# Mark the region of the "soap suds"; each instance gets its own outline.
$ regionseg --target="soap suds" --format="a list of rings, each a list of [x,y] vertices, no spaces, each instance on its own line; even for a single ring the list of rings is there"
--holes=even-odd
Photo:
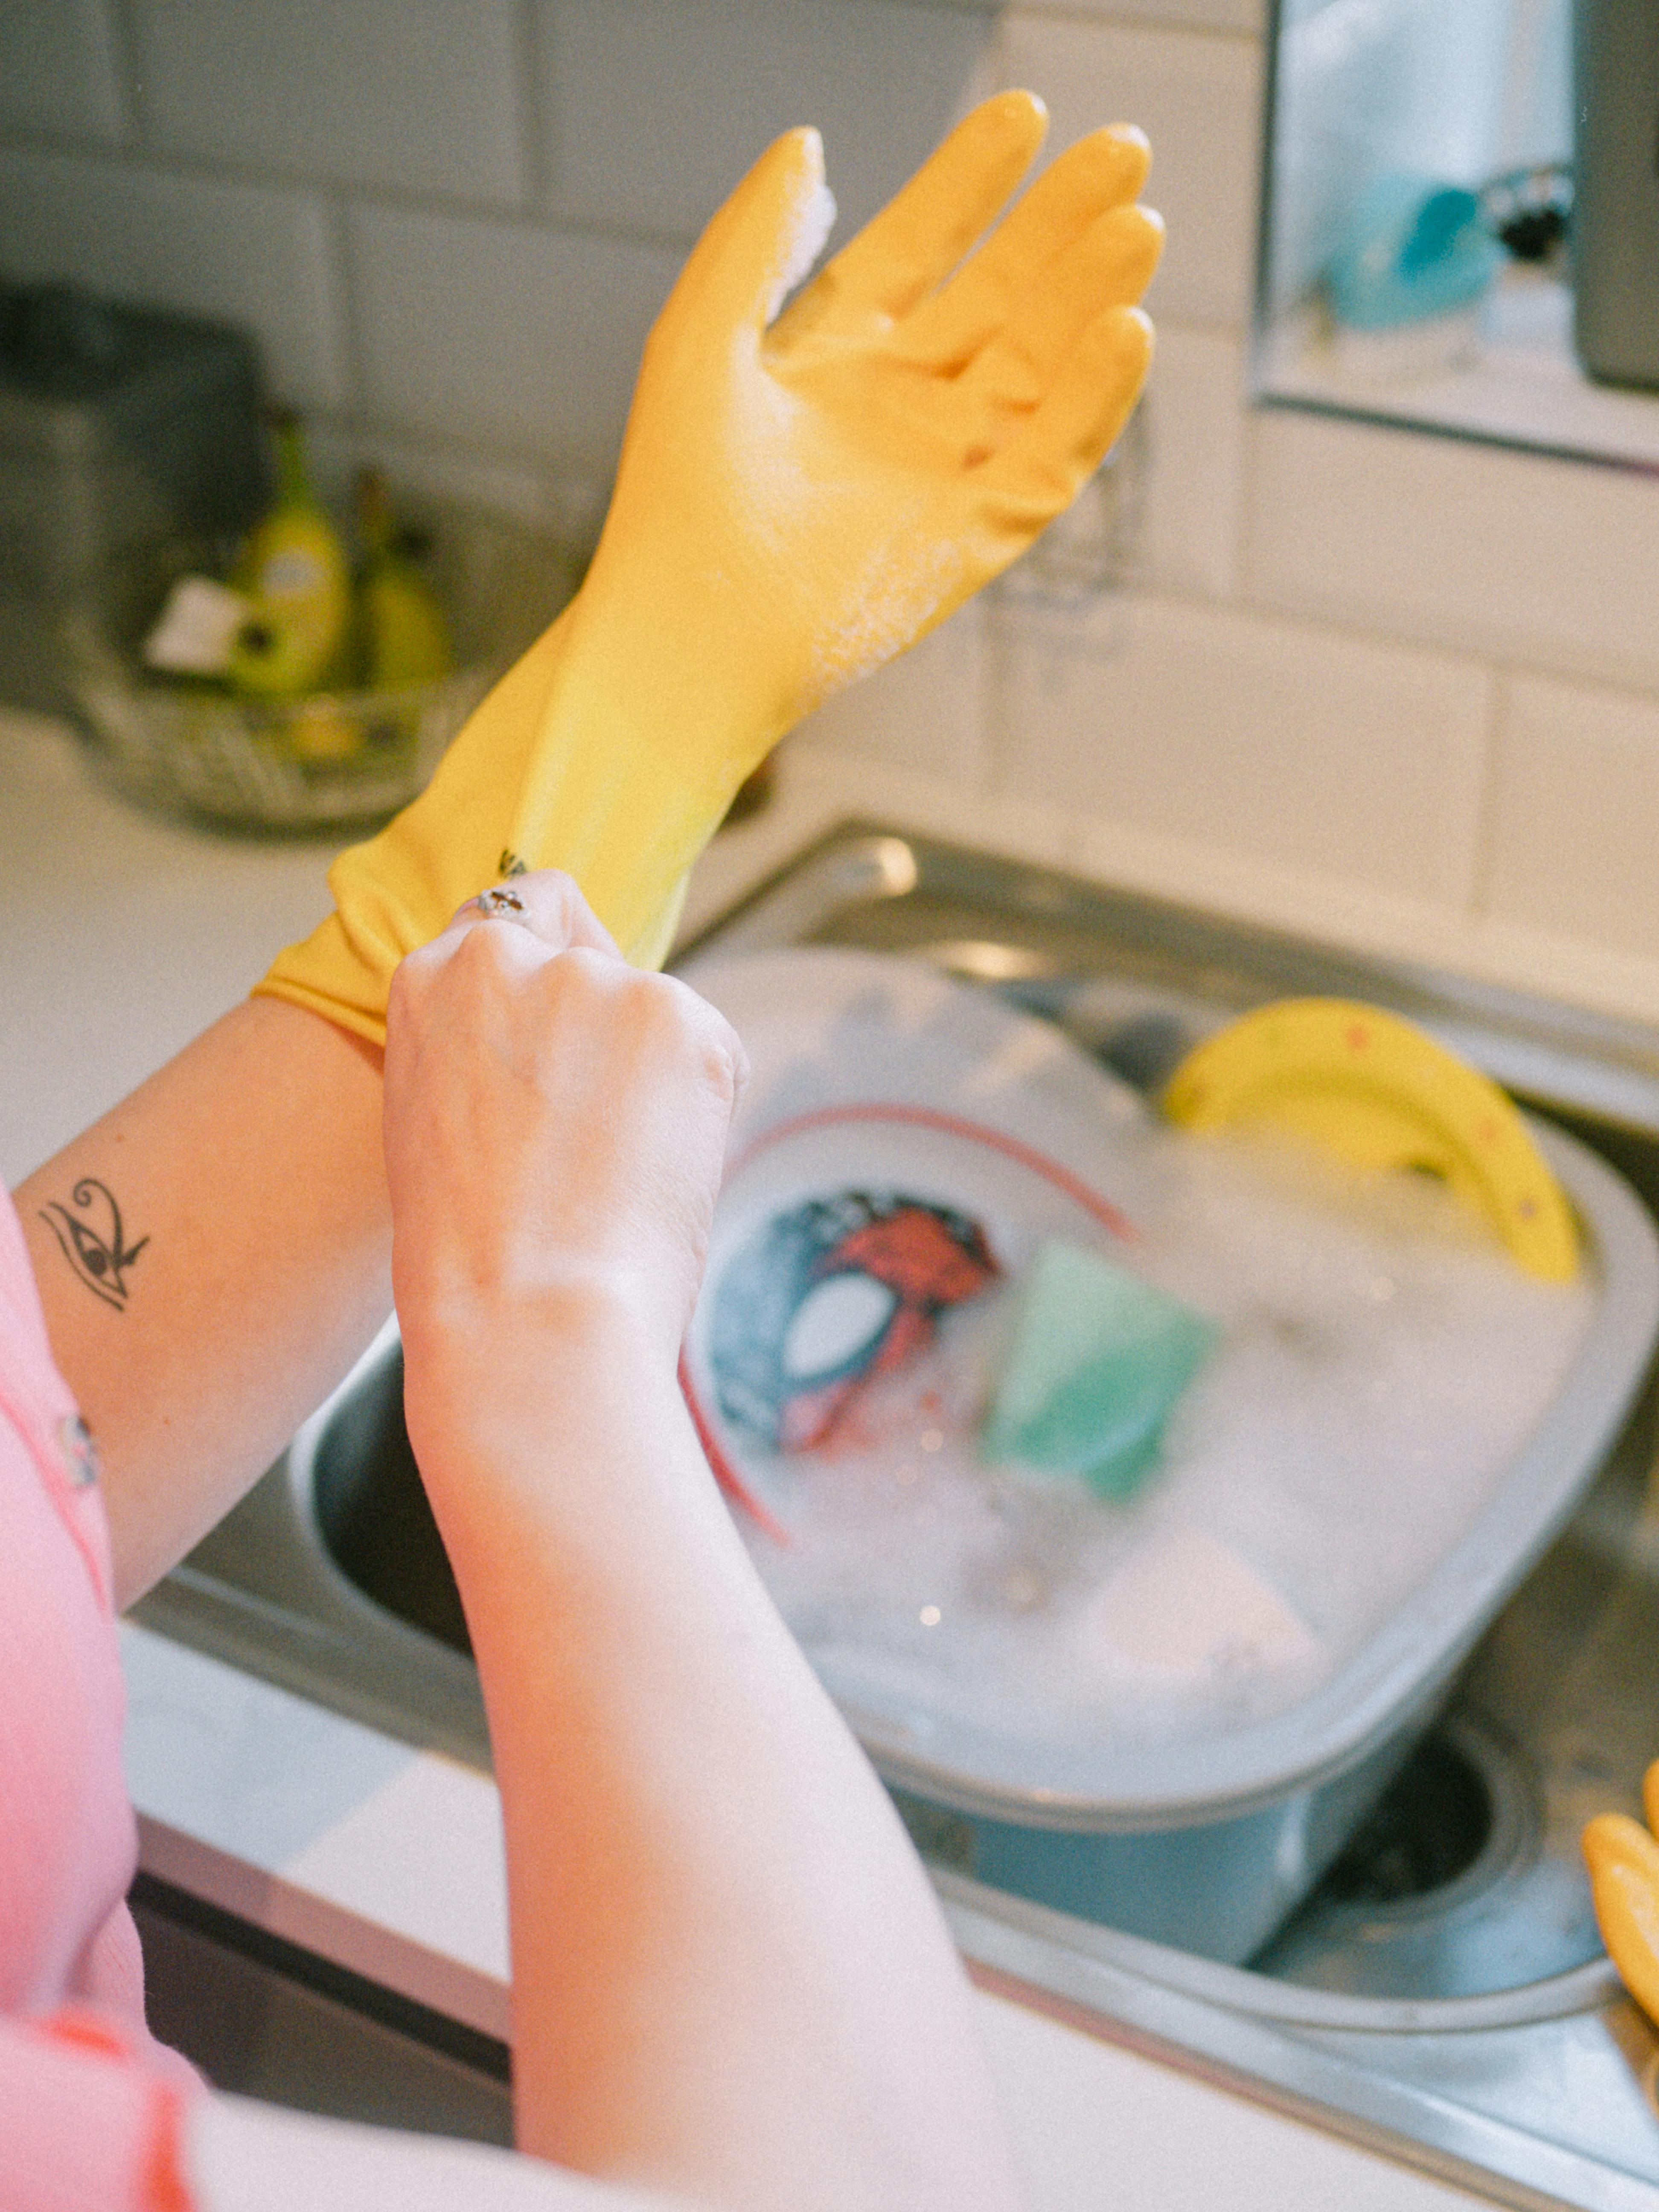
[[[1107,1662],[1146,1675],[1152,1685],[1172,1679],[1196,1684],[1215,1675],[1304,1665],[1316,1657],[1316,1642],[1308,1628],[1239,1554],[1201,1529],[1175,1527],[1133,1551],[1085,1613],[1085,1632]]]
[[[757,1536],[754,1556],[791,1626],[840,1693],[901,1720],[920,1738],[945,1714],[995,1731],[1088,1746],[1200,1739],[1289,1708],[1332,1676],[1404,1601],[1480,1513],[1562,1384],[1590,1313],[1590,1289],[1547,1286],[1523,1275],[1443,1190],[1401,1177],[1370,1184],[1303,1152],[1158,1130],[1135,1142],[1118,1198],[1140,1226],[1141,1243],[1099,1246],[1116,1263],[1223,1324],[1222,1340],[1174,1413],[1161,1468],[1130,1504],[1114,1506],[1063,1477],[1041,1480],[985,1465],[974,1442],[1005,1346],[1014,1291],[1006,1285],[943,1317],[934,1346],[903,1372],[878,1381],[823,1450],[779,1455],[734,1439],[734,1457],[793,1537],[787,1551]],[[1014,1274],[1030,1253],[996,1254]]]
[[[776,319],[784,301],[808,275],[827,240],[836,218],[837,208],[834,195],[827,182],[820,179],[798,218],[798,227],[766,317],[769,325]]]

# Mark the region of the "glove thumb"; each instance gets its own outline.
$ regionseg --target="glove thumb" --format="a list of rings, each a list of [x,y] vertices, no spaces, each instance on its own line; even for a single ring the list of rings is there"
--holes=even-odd
[[[665,325],[690,316],[702,332],[748,327],[757,340],[787,295],[816,260],[835,218],[835,203],[825,180],[822,139],[815,129],[802,126],[785,133],[763,153],[709,222],[690,256],[661,319]]]

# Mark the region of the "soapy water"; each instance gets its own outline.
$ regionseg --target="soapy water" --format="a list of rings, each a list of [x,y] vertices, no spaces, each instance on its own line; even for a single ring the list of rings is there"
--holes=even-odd
[[[1546,1285],[1518,1271],[1486,1228],[1437,1184],[1404,1176],[1373,1181],[1289,1144],[1156,1131],[1137,1149],[1132,1209],[1141,1240],[1111,1248],[1112,1261],[1222,1324],[1220,1342],[1172,1412],[1160,1466],[1127,1504],[1103,1501],[1078,1480],[986,1463],[976,1437],[1009,1342],[1019,1275],[1032,1254],[991,1248],[1003,1271],[981,1295],[939,1314],[929,1344],[896,1372],[874,1374],[813,1449],[780,1452],[727,1433],[725,1441],[791,1541],[748,1532],[757,1564],[793,1632],[844,1701],[927,1727],[940,1717],[1030,1740],[1100,1747],[1199,1740],[1285,1711],[1311,1694],[1357,1652],[1470,1526],[1561,1387],[1592,1312],[1590,1287]]]

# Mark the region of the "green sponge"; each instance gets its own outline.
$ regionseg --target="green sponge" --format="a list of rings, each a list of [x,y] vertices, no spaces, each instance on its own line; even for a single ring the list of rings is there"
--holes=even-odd
[[[1091,1253],[1057,1240],[1042,1245],[1024,1282],[1013,1344],[985,1425],[982,1440],[988,1456],[1081,1478],[1104,1498],[1125,1500],[1157,1462],[1169,1413],[1221,1334],[1219,1326]]]

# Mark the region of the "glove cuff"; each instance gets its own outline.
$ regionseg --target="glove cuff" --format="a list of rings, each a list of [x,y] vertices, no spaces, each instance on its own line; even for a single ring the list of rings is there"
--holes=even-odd
[[[428,790],[374,838],[340,854],[328,872],[336,909],[310,936],[282,952],[254,994],[288,1000],[374,1043],[384,1043],[386,999],[398,961],[441,931],[464,901],[508,875],[548,866],[573,875],[627,957],[641,965],[659,965],[672,945],[690,865],[725,813],[741,776],[740,768],[678,757],[672,740],[645,736],[620,714],[612,687],[587,678],[588,654],[573,650],[568,623],[562,623],[511,672],[468,720]]]

